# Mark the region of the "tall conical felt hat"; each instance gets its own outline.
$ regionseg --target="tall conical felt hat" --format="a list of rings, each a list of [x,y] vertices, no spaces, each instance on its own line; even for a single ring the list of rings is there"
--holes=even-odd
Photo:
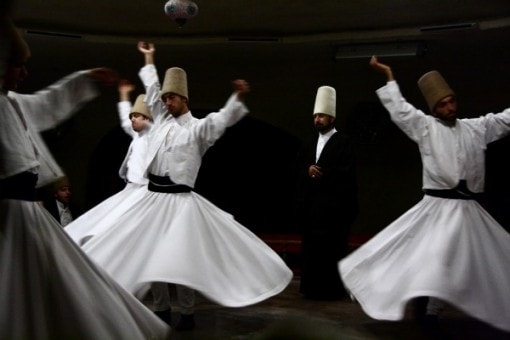
[[[438,71],[434,70],[427,73],[420,77],[418,81],[418,85],[426,101],[430,111],[433,112],[436,105],[439,101],[450,95],[454,96],[455,94]]]
[[[130,119],[131,117],[131,113],[135,113],[134,112],[142,114],[144,116],[149,119],[153,119],[151,113],[149,109],[144,102],[145,95],[141,94],[137,98],[134,105],[131,110],[130,115]]]
[[[322,113],[336,118],[336,92],[334,88],[329,86],[322,86],[318,88],[316,97],[314,109],[313,114]]]
[[[188,94],[187,79],[186,72],[181,68],[173,67],[166,70],[165,76],[161,93],[163,95],[167,93],[173,93],[189,99]]]
[[[7,37],[10,41],[10,55],[8,59],[11,62],[15,62],[24,61],[29,58],[31,54],[30,49],[28,45],[17,28],[9,21],[7,21],[6,29],[7,31]]]

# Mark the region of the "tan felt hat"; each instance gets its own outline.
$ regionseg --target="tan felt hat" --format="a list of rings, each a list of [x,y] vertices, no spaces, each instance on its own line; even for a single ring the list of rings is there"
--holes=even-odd
[[[189,99],[188,95],[187,78],[186,72],[182,68],[176,67],[171,68],[167,69],[161,91],[162,95],[169,93],[173,93]]]
[[[149,109],[144,102],[145,95],[141,94],[137,98],[134,105],[131,110],[129,117],[131,118],[131,113],[139,113],[149,119],[153,119],[151,113]]]
[[[438,102],[448,96],[455,95],[454,91],[452,90],[438,71],[434,70],[427,73],[420,77],[418,81],[418,85],[426,101],[430,111],[433,112],[435,107]]]

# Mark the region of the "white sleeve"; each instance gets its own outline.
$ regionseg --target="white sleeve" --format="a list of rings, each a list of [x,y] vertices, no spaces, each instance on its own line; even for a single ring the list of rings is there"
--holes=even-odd
[[[510,134],[510,108],[506,108],[503,112],[495,114],[494,113],[490,113],[480,118],[483,122],[485,126],[486,130],[486,143],[490,143],[497,140],[502,138]]]
[[[132,107],[131,102],[127,101],[122,101],[117,103],[120,124],[122,128],[126,133],[127,134],[133,138],[134,138],[135,134],[135,132],[132,127],[131,120],[129,119],[129,115],[131,111]]]
[[[410,138],[417,143],[421,138],[422,129],[426,124],[426,115],[407,102],[401,93],[397,83],[394,81],[389,81],[386,85],[378,89],[376,92],[381,102],[390,114],[392,121]]]
[[[153,116],[153,120],[156,121],[157,117],[165,114],[167,110],[162,101],[161,100],[161,88],[156,68],[154,64],[148,64],[141,68],[139,76],[146,90],[144,102],[150,110]]]
[[[55,127],[70,117],[76,112],[88,101],[94,98],[98,95],[94,82],[88,75],[88,71],[80,71],[71,74],[46,88],[33,94],[25,95],[14,93],[12,95],[20,105],[22,112],[26,115],[33,125],[38,131],[44,131]]]
[[[233,93],[225,105],[220,111],[208,114],[205,118],[200,120],[193,128],[192,130],[197,139],[201,140],[202,150],[204,152],[217,140],[224,134],[226,129],[238,122],[249,113],[249,111],[242,101],[239,100],[236,94]]]

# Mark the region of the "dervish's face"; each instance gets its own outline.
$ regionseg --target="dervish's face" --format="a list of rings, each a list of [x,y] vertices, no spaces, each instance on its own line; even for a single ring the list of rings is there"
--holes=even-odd
[[[131,112],[130,117],[132,125],[132,129],[136,132],[140,132],[142,131],[149,126],[150,122],[148,118],[141,114],[137,112]]]
[[[440,119],[448,122],[452,122],[456,120],[457,116],[457,102],[455,96],[447,96],[436,104],[433,114],[434,116]]]
[[[168,111],[172,116],[177,117],[178,117],[187,112],[188,112],[188,103],[186,98],[176,94],[172,93],[167,93],[162,96],[162,99]]]
[[[318,132],[322,134],[326,133],[332,129],[334,127],[335,117],[328,115],[320,113],[318,113],[313,116],[314,121],[314,125]]]
[[[16,60],[12,60],[7,62],[6,69],[2,85],[4,92],[11,91],[15,91],[24,78],[28,75],[26,64],[28,60],[28,56],[27,58]]]
[[[70,203],[71,197],[72,195],[70,186],[65,185],[57,189],[57,190],[54,195],[54,196],[57,200],[61,202],[65,205],[67,205]]]

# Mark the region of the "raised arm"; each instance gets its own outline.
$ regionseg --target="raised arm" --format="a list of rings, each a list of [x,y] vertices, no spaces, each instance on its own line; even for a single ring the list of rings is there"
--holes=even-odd
[[[90,69],[88,72],[89,77],[90,77],[97,82],[105,86],[111,86],[115,85],[118,81],[119,77],[116,71],[109,68],[103,67],[98,68]]]
[[[372,56],[371,60],[370,60],[369,64],[374,70],[383,74],[386,76],[388,82],[390,81],[394,81],[395,79],[391,67],[385,64],[379,62],[376,56]]]
[[[154,58],[155,48],[154,44],[145,42],[144,41],[140,41],[139,43],[138,41],[138,49],[144,56],[145,65],[152,64],[154,64]]]
[[[118,84],[119,101],[117,106],[119,116],[120,124],[122,128],[129,136],[134,137],[135,133],[132,128],[131,120],[129,119],[129,115],[131,111],[132,105],[130,100],[130,96],[131,92],[135,89],[135,85],[129,81],[125,79],[121,79]]]
[[[125,101],[130,101],[130,93],[135,89],[135,85],[128,80],[124,79],[121,79],[118,84],[119,100],[120,102]]]
[[[146,104],[153,116],[154,122],[157,122],[159,116],[164,115],[167,111],[161,99],[161,88],[156,68],[154,64],[155,46],[153,44],[140,41],[138,44],[138,50],[144,55],[145,65],[140,69],[139,76],[144,85],[146,94],[145,99]]]
[[[250,91],[250,86],[245,80],[234,80],[232,83],[234,91],[223,108],[219,111],[208,114],[205,118],[198,120],[198,122],[192,129],[193,133],[197,139],[201,140],[201,152],[203,153],[223,135],[228,127],[232,126],[238,122],[249,113],[249,111],[243,102],[244,98]]]
[[[425,127],[427,118],[425,114],[406,101],[402,95],[399,87],[395,80],[392,69],[390,66],[379,62],[376,56],[373,56],[370,61],[369,65],[376,71],[385,75],[387,79],[387,84],[376,91],[376,92],[381,102],[390,114],[392,121],[415,142],[419,141],[423,134],[422,130]]]
[[[85,103],[93,99],[99,94],[96,84],[109,85],[113,85],[117,80],[117,75],[113,70],[106,68],[95,68],[76,72],[65,77],[44,89],[33,94],[26,95],[24,94],[10,93],[16,99],[22,110],[25,116],[29,116],[32,123],[37,131],[43,131],[53,128],[68,118],[74,113],[78,111]]]
[[[240,101],[244,101],[244,99],[247,93],[250,92],[250,87],[248,83],[244,80],[238,79],[239,80],[235,80],[231,83],[233,84],[234,92],[236,92],[237,96]]]

